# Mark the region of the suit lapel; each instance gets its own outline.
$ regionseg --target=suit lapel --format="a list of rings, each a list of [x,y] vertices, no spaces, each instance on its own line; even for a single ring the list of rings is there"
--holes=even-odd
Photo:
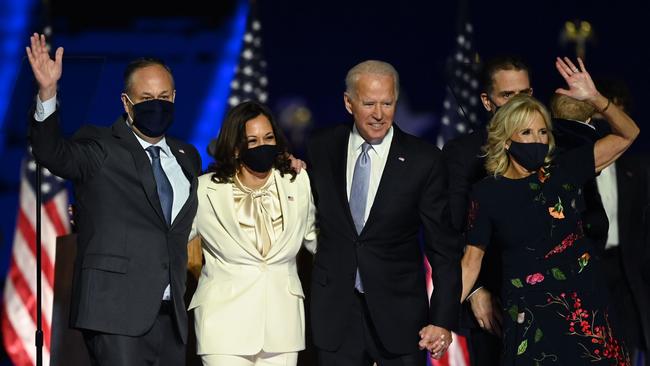
[[[278,192],[283,218],[283,230],[271,247],[266,259],[270,259],[285,247],[291,235],[298,220],[297,217],[297,207],[298,203],[297,198],[297,184],[290,182],[290,178],[286,176],[282,178],[278,171],[273,170]]]
[[[335,139],[334,144],[329,150],[329,160],[331,163],[335,194],[340,202],[342,208],[341,212],[343,212],[349,225],[350,230],[356,235],[357,233],[349,206],[349,202],[347,196],[347,182],[346,178],[347,170],[347,163],[348,147],[351,129],[349,128],[341,128],[341,134]]]
[[[192,164],[187,155],[180,147],[176,140],[167,137],[167,143],[176,159],[183,171],[185,176],[190,181],[190,193],[186,201],[172,223],[172,227],[184,217],[192,206],[191,203],[194,202],[196,195],[196,190],[198,183],[197,175],[194,172]]]
[[[119,118],[112,126],[112,132],[115,137],[119,138],[124,147],[130,152],[134,161],[139,179],[142,185],[149,203],[156,213],[163,224],[167,226],[162,210],[161,204],[156,189],[156,184],[151,165],[147,154],[138,141],[133,133],[127,125],[123,118]]]
[[[230,235],[235,242],[239,244],[242,248],[253,257],[261,261],[263,258],[255,245],[242,230],[236,216],[237,215],[234,204],[234,200],[232,192],[232,187],[230,183],[216,183],[211,181],[206,191],[209,200],[212,207],[215,212],[215,216],[224,229],[224,231]]]
[[[382,174],[368,218],[361,233],[362,236],[373,224],[376,220],[377,212],[381,212],[384,205],[388,204],[389,200],[386,197],[400,190],[397,184],[402,184],[406,167],[409,160],[401,143],[402,133],[393,123],[393,138]]]

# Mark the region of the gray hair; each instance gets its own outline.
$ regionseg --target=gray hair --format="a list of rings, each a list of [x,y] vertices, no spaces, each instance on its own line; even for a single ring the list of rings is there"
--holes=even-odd
[[[356,84],[361,75],[366,74],[370,74],[390,76],[394,79],[394,90],[395,98],[397,99],[399,95],[399,75],[395,68],[390,64],[386,62],[375,60],[368,60],[360,63],[350,69],[347,74],[345,79],[346,89],[346,93],[351,96],[356,94]]]

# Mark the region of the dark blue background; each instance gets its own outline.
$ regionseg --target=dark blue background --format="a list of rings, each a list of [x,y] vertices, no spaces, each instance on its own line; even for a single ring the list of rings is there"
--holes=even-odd
[[[64,114],[64,129],[69,135],[83,123],[109,125],[122,111],[120,99],[123,68],[128,61],[143,54],[164,58],[173,68],[177,85],[176,118],[171,134],[194,143],[203,152],[209,140],[217,134],[239,49],[248,2],[232,0],[213,2],[184,1],[173,4],[150,3],[146,5],[125,1],[70,3],[60,0],[51,3],[54,46],[65,46],[64,72],[59,91],[60,108]],[[453,48],[459,17],[457,2],[371,1],[258,1],[264,51],[268,67],[270,105],[277,114],[288,104],[298,104],[311,110],[312,128],[350,120],[342,104],[345,72],[353,65],[368,58],[390,61],[401,73],[402,89],[398,122],[410,130],[431,138],[435,135],[445,89],[443,70],[445,60]],[[560,33],[566,20],[583,19],[592,24],[596,36],[587,46],[586,65],[593,76],[612,76],[625,80],[632,91],[632,112],[643,132],[631,150],[646,154],[650,148],[643,107],[650,96],[649,51],[645,28],[647,17],[641,2],[622,0],[617,2],[503,1],[470,1],[467,14],[474,26],[476,48],[483,59],[502,53],[520,53],[530,64],[535,95],[544,101],[562,82],[554,67],[554,57],[560,55],[575,56],[574,47],[560,44]],[[39,0],[4,0],[0,6],[0,142],[0,278],[4,278],[9,257],[17,208],[19,164],[24,153],[27,111],[35,93],[28,64],[23,57],[29,34],[42,29],[44,10]]]

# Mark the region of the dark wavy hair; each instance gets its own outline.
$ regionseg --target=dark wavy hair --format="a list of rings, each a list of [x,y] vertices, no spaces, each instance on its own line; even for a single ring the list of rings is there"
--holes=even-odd
[[[487,61],[483,66],[481,72],[481,79],[483,91],[489,95],[493,92],[494,84],[494,75],[498,72],[504,70],[525,71],[528,75],[529,80],[532,80],[530,69],[524,60],[518,56],[514,55],[503,55],[501,56],[497,56]]]
[[[208,167],[207,173],[213,173],[211,179],[217,183],[231,183],[241,164],[240,158],[236,156],[236,151],[242,152],[248,148],[246,136],[246,123],[251,120],[263,114],[269,121],[276,139],[276,143],[280,152],[277,157],[273,165],[282,175],[290,173],[292,182],[295,179],[296,173],[291,167],[291,163],[289,159],[287,141],[282,131],[277,125],[269,109],[264,104],[254,101],[246,101],[236,106],[229,111],[221,127],[214,152],[214,156],[215,161]]]

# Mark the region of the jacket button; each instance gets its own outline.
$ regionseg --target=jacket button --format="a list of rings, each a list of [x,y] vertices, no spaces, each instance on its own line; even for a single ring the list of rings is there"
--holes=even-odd
[[[364,244],[360,241],[359,240],[355,240],[355,242],[354,242],[357,247],[363,247]]]

